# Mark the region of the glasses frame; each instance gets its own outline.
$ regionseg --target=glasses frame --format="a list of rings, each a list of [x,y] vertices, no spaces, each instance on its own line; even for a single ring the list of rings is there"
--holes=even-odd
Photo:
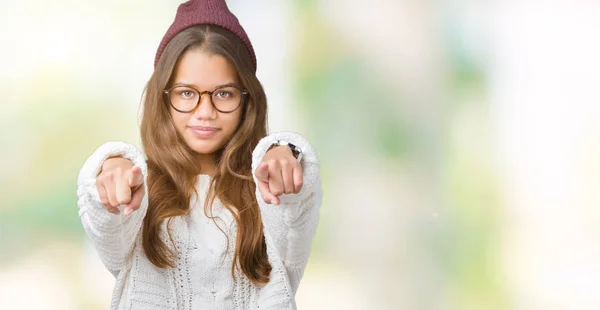
[[[231,113],[236,111],[246,100],[249,94],[249,92],[243,89],[238,86],[233,84],[229,84],[223,85],[217,87],[211,91],[204,91],[202,92],[192,85],[186,84],[177,84],[170,88],[163,91],[164,94],[171,107],[175,110],[181,113],[193,113],[199,106],[201,102],[202,96],[205,94],[209,94],[209,100],[214,109],[222,113]],[[237,89],[240,91],[241,97],[237,107],[230,111],[223,111],[216,107],[212,97],[213,93],[218,90],[227,87],[232,87]],[[189,111],[185,111],[177,109],[173,104],[171,100],[170,95],[171,91],[179,87],[185,87],[190,88],[194,90],[198,93],[198,100],[194,108]]]

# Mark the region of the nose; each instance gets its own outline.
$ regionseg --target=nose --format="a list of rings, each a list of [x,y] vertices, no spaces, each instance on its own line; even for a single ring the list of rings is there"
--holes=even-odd
[[[216,118],[217,114],[217,112],[214,108],[211,101],[211,95],[209,94],[201,94],[199,105],[194,112],[194,116],[198,119],[212,119]]]

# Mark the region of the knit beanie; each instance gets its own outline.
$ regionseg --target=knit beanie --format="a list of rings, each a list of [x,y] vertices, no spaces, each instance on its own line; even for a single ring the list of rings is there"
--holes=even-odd
[[[159,45],[155,58],[154,64],[155,68],[159,59],[166,46],[175,35],[187,28],[195,25],[208,24],[219,26],[228,30],[237,36],[243,42],[251,56],[254,66],[254,72],[257,67],[256,56],[253,47],[245,31],[239,22],[236,16],[232,14],[224,0],[191,0],[181,4],[178,8],[175,19],[167,31]]]

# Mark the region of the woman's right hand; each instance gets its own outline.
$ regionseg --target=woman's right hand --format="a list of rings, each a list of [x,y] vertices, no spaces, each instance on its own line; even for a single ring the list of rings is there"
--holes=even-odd
[[[118,206],[124,204],[126,205],[124,209],[124,214],[128,215],[139,208],[145,192],[144,185],[144,179],[140,167],[134,166],[133,162],[127,159],[118,157],[107,159],[103,164],[100,172],[96,179],[96,184],[101,202],[107,209],[111,213],[116,214],[120,213]]]

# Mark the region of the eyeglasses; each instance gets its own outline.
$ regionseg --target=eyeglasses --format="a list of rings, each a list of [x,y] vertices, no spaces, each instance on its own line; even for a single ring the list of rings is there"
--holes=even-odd
[[[248,96],[248,92],[234,85],[228,85],[220,86],[212,91],[205,91],[201,92],[191,85],[175,85],[175,86],[164,91],[164,93],[168,99],[171,106],[177,111],[183,113],[189,113],[194,111],[199,105],[202,97],[205,93],[209,94],[211,103],[216,110],[223,113],[231,113],[238,109]]]

